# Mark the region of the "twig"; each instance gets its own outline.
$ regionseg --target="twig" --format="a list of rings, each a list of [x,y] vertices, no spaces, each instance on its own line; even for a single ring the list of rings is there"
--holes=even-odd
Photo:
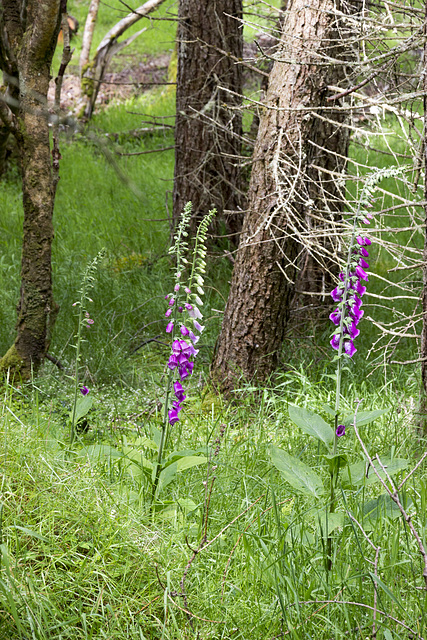
[[[411,476],[418,468],[427,456],[427,451],[426,451],[416,465],[412,470],[404,479],[401,483],[398,488],[398,492],[401,489],[406,482]]]
[[[137,156],[154,153],[161,152],[173,149],[175,148],[175,145],[174,145],[166,147],[149,150],[147,150],[139,152],[131,152],[127,153],[116,151],[116,155],[123,156]]]
[[[65,370],[65,368],[61,361],[56,358],[53,356],[47,353],[45,355],[46,360],[47,359],[58,367],[61,371]]]

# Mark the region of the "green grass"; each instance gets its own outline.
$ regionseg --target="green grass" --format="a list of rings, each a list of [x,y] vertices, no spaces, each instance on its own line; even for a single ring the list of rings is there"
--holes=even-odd
[[[219,454],[213,457],[208,479],[206,463],[182,472],[159,494],[163,502],[153,519],[149,504],[150,482],[141,470],[141,456],[153,462],[162,401],[168,346],[163,344],[165,296],[172,288],[167,212],[173,176],[173,150],[136,156],[119,155],[173,146],[173,136],[166,131],[131,142],[125,132],[140,127],[143,120],[174,113],[174,92],[164,88],[107,107],[94,116],[88,136],[63,134],[61,172],[55,208],[54,295],[61,307],[50,351],[66,365],[65,373],[48,363],[37,380],[21,388],[3,386],[0,413],[0,640],[76,640],[127,639],[180,640],[196,638],[261,640],[279,638],[323,640],[372,637],[375,583],[378,589],[377,640],[427,636],[421,557],[407,524],[390,509],[372,521],[363,516],[368,504],[384,492],[378,483],[339,488],[338,511],[354,515],[379,551],[376,584],[373,580],[375,551],[349,516],[333,533],[333,571],[324,571],[325,543],[318,526],[318,516],[326,511],[326,498],[314,500],[296,492],[273,467],[268,449],[274,444],[313,467],[326,481],[321,447],[290,423],[288,404],[304,406],[330,420],[324,404],[334,404],[334,370],[328,343],[331,326],[291,327],[286,337],[281,368],[263,389],[242,383],[231,402],[214,394],[205,380],[226,298],[231,266],[219,250],[209,258],[206,292],[207,325],[181,421],[173,429],[165,455],[178,451],[214,452],[221,423],[226,427]],[[379,334],[364,320],[357,353],[344,375],[342,389],[344,413],[352,413],[356,398],[364,400],[360,410],[389,409],[387,414],[359,430],[372,456],[407,459],[413,468],[426,443],[415,430],[419,388],[418,369],[394,365],[373,370],[365,355]],[[2,187],[0,285],[2,290],[0,348],[3,353],[13,340],[19,277],[22,212],[18,175],[13,167]],[[73,364],[76,323],[72,304],[78,297],[84,268],[104,246],[108,253],[97,271],[90,310],[95,325],[85,333],[82,348],[82,381],[90,387],[94,406],[88,417],[89,429],[70,452],[67,417],[72,401],[72,385],[68,376]],[[424,463],[416,471],[401,494],[420,536],[425,539],[427,480]],[[156,23],[126,53],[141,56],[173,48],[175,22],[163,22],[161,38]],[[363,459],[360,446],[351,428],[338,444],[352,464]],[[118,1],[102,5],[95,45],[118,15]],[[353,159],[379,167],[389,161],[383,156],[366,153],[355,145],[351,150]],[[392,264],[388,255],[372,249],[372,267],[382,276]],[[68,9],[83,23],[87,3],[74,1]],[[188,564],[203,537],[205,525],[210,544]],[[377,209],[394,204],[393,196],[385,194],[376,204]],[[407,358],[415,349],[402,340],[399,352]],[[207,521],[203,504],[214,475]],[[383,222],[406,227],[406,214]],[[380,295],[383,285],[371,277],[369,290]],[[382,186],[397,194],[403,187],[391,180]],[[366,305],[378,320],[391,314]],[[141,344],[159,334],[160,342]],[[119,133],[116,143],[104,134]],[[396,137],[393,148],[405,151]],[[182,595],[183,576],[187,601]]]
[[[280,376],[273,385],[259,391],[241,387],[238,404],[230,405],[193,384],[183,420],[173,430],[169,451],[211,446],[213,451],[221,422],[227,425],[219,454],[214,458],[208,486],[215,474],[207,521],[208,547],[187,564],[203,535],[206,464],[181,473],[161,494],[165,506],[152,522],[146,497],[147,485],[140,475],[129,474],[123,457],[89,458],[86,453],[99,443],[121,451],[126,446],[142,452],[137,443],[141,435],[152,437],[159,421],[150,411],[150,399],[140,390],[99,389],[95,394],[92,428],[73,453],[67,453],[59,382],[42,378],[37,389],[6,390],[0,419],[3,559],[0,574],[0,638],[180,638],[200,637],[273,639],[282,630],[293,638],[367,637],[373,625],[372,608],[374,589],[370,574],[375,554],[359,530],[348,521],[334,533],[334,560],[332,572],[325,572],[323,544],[316,523],[323,501],[314,502],[295,492],[272,467],[267,449],[272,442],[320,470],[318,446],[292,425],[287,415],[288,402],[307,406],[320,412],[333,393],[327,371],[305,364]],[[401,518],[383,517],[364,523],[365,531],[380,550],[378,565],[378,609],[378,638],[404,638],[404,628],[390,616],[423,634],[425,630],[422,570],[418,549]],[[388,408],[387,416],[360,430],[372,455],[403,457],[415,465],[418,445],[412,430],[414,385],[404,388],[394,382],[381,388],[370,383],[347,385],[345,401],[350,411],[356,396],[363,392],[363,409]],[[425,468],[419,468],[404,492],[414,523],[423,536],[426,493]],[[347,510],[361,521],[364,505],[381,492],[377,483],[358,490],[343,489],[338,510]],[[361,459],[361,452],[351,431],[339,444],[353,462]],[[187,567],[185,586],[187,603],[182,599],[180,583]],[[333,604],[323,607],[324,600],[357,604]]]

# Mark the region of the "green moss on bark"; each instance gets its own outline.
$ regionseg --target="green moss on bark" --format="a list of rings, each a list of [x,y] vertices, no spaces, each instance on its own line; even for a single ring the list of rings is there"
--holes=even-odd
[[[14,377],[17,375],[24,379],[28,379],[30,376],[30,372],[23,359],[19,355],[15,345],[14,343],[0,360],[0,378],[6,375],[9,370],[10,372],[10,376]]]

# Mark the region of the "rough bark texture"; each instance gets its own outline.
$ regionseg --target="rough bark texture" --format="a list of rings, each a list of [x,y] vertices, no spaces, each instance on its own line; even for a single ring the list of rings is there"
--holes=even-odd
[[[301,250],[297,235],[307,230],[307,218],[312,214],[314,206],[312,188],[318,189],[311,181],[315,173],[317,182],[318,165],[340,171],[342,167],[336,157],[327,158],[329,143],[336,150],[342,132],[338,123],[330,126],[318,119],[328,94],[327,86],[337,81],[337,74],[344,74],[340,65],[325,65],[324,54],[336,57],[338,38],[334,0],[292,0],[284,22],[281,46],[270,75],[265,110],[261,120],[254,152],[254,160],[248,196],[248,207],[233,273],[230,292],[212,366],[213,377],[225,391],[235,384],[236,376],[263,379],[276,368],[294,293],[299,254]],[[322,186],[330,179],[322,174]]]
[[[193,205],[193,215],[195,219],[203,217],[212,207],[216,207],[219,215],[225,215],[230,233],[236,233],[240,231],[242,217],[240,213],[242,201],[239,162],[242,129],[240,112],[236,108],[241,104],[242,82],[242,67],[234,61],[242,58],[243,48],[242,23],[242,0],[180,0],[179,9],[177,89],[176,103],[175,154],[175,170],[173,200],[173,216],[175,223],[187,202],[191,201]],[[227,92],[227,88],[233,90],[237,95]]]
[[[0,370],[11,368],[25,378],[38,369],[48,349],[52,329],[58,310],[52,295],[51,266],[51,246],[53,238],[53,215],[54,195],[51,165],[47,103],[47,96],[51,64],[60,26],[61,0],[30,0],[26,2],[25,11],[21,11],[20,3],[3,0],[3,20],[10,47],[10,56],[16,63],[19,92],[19,104],[14,122],[15,126],[14,133],[17,139],[21,158],[24,216],[20,299],[18,305],[17,336],[14,344],[0,361]]]

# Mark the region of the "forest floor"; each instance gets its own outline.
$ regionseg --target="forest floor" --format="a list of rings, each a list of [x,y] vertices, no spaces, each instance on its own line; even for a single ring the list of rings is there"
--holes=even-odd
[[[136,62],[133,56],[122,55],[115,60],[111,71],[107,73],[98,94],[96,103],[98,107],[109,103],[113,100],[123,101],[142,92],[153,89],[156,85],[167,82],[170,53],[163,53],[156,55],[144,55],[140,61]],[[79,69],[75,65],[70,67],[64,77],[61,95],[61,109],[68,113],[73,112],[79,102],[81,94],[80,88]],[[52,78],[49,89],[48,99],[53,104],[55,89],[55,82]]]

